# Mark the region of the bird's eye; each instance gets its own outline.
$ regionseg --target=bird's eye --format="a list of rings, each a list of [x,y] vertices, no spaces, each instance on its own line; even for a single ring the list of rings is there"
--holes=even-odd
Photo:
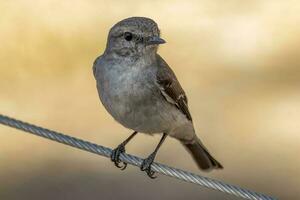
[[[125,40],[130,41],[131,41],[133,37],[132,33],[128,32],[125,32],[124,35]]]

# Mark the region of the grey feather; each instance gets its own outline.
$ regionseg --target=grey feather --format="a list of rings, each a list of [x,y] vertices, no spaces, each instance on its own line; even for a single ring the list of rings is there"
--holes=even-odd
[[[95,60],[93,67],[93,73],[97,83],[97,88],[101,102],[114,119],[124,126],[135,131],[149,134],[160,133],[165,133],[172,137],[177,139],[184,144],[197,162],[199,167],[204,170],[221,168],[221,165],[209,154],[207,150],[202,144],[195,133],[191,115],[188,108],[188,101],[184,91],[171,68],[168,65],[157,53],[158,45],[162,43],[163,39],[157,39],[160,35],[157,25],[152,19],[135,17],[123,20],[112,27],[109,33],[108,40],[105,51],[102,55]],[[130,32],[131,35],[128,40],[124,36]],[[148,38],[152,38],[151,43],[147,42]]]

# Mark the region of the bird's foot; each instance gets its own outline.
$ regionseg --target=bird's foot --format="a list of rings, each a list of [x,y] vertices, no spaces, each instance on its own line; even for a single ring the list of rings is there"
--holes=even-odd
[[[125,146],[124,144],[120,144],[119,146],[112,151],[111,157],[111,161],[114,162],[115,166],[121,169],[122,170],[123,170],[127,167],[127,163],[123,162],[123,166],[122,164],[121,166],[120,163],[122,163],[122,162],[119,157],[120,157],[121,152],[122,153],[125,153]]]
[[[157,177],[153,175],[156,173],[151,169],[151,166],[154,160],[155,156],[155,154],[151,154],[150,156],[143,160],[143,161],[140,167],[141,170],[146,172],[149,177],[153,179]]]

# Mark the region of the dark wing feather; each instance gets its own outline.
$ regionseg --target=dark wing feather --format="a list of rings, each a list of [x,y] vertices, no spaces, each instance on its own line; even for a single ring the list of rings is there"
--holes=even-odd
[[[93,74],[96,79],[96,67],[98,60],[102,57],[100,56],[96,58],[93,64],[93,69],[92,67],[93,71]]]
[[[184,91],[181,86],[172,70],[164,60],[158,55],[157,56],[158,67],[157,76],[157,82],[159,85],[162,94],[168,102],[173,104],[192,122],[192,118],[188,108],[188,101]]]

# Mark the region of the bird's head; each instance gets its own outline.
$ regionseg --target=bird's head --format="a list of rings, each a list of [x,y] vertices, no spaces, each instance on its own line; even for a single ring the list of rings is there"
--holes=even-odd
[[[106,49],[106,53],[112,53],[122,57],[138,57],[146,55],[151,55],[156,53],[159,44],[165,43],[165,40],[160,38],[160,32],[158,27],[156,23],[151,19],[143,17],[132,17],[123,20],[114,25],[110,30],[107,43]]]

